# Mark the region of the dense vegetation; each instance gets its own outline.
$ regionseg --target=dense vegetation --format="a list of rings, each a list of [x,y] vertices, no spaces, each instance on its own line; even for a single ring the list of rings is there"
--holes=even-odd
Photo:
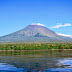
[[[72,49],[72,43],[10,43],[8,44],[0,44],[0,50],[38,50],[45,49],[43,50],[48,49]]]

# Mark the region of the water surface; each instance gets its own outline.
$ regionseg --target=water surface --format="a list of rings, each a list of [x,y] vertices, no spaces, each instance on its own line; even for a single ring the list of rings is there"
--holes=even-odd
[[[50,50],[46,51],[0,51],[0,72],[72,72],[72,51],[70,50]]]

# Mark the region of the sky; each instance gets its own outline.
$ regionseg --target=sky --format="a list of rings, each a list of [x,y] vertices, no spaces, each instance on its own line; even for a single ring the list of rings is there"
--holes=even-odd
[[[41,24],[50,29],[58,33],[60,33],[68,35],[72,35],[72,0],[0,0],[0,36],[3,36],[9,34],[13,32],[15,32],[26,27],[27,26],[31,24]]]

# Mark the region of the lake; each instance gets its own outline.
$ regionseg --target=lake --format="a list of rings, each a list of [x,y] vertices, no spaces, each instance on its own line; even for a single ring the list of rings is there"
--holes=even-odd
[[[0,72],[72,72],[72,50],[49,50],[45,51],[47,50],[43,51],[44,50],[40,51],[0,51]]]

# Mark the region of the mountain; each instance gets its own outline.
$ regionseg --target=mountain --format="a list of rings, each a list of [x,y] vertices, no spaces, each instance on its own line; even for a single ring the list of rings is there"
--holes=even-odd
[[[60,36],[58,35],[53,31],[43,26],[39,25],[29,25],[26,27],[25,28],[13,33],[0,37],[0,42],[59,42],[72,41],[72,39],[68,37]]]

